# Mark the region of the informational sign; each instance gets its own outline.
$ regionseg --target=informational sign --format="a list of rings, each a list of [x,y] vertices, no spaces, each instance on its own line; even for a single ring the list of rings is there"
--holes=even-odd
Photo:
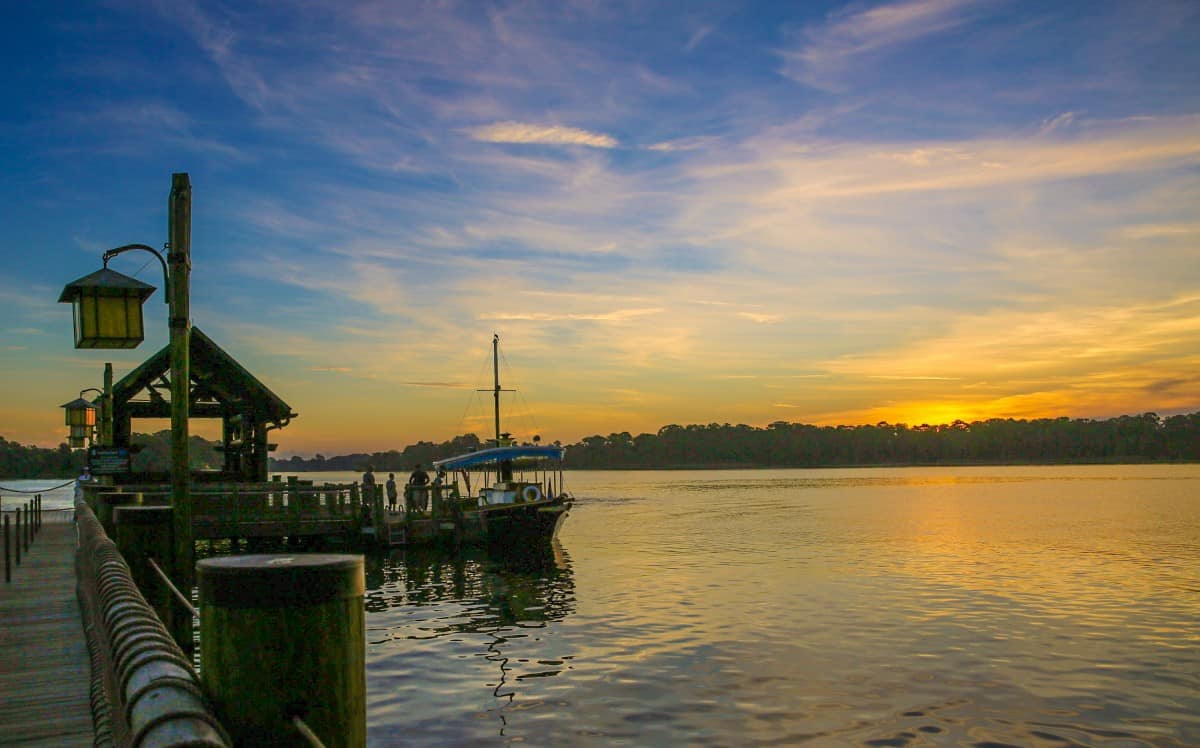
[[[91,475],[107,475],[122,474],[130,472],[130,453],[127,447],[91,447],[88,453],[88,462]]]

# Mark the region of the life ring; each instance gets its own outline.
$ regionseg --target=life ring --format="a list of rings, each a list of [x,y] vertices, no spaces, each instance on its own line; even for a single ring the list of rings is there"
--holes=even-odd
[[[521,492],[522,499],[527,502],[535,502],[542,499],[542,494],[540,488],[535,485],[527,485]]]

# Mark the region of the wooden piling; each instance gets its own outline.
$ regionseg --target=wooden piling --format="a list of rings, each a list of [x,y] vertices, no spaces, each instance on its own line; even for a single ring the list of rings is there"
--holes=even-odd
[[[10,533],[10,524],[8,516],[6,514],[3,518],[4,534],[5,575],[5,582],[11,582],[11,566]]]
[[[366,735],[364,573],[363,556],[331,554],[233,556],[205,559],[197,565],[200,605],[202,677],[218,715],[237,745],[309,746],[292,722],[294,715],[302,718],[326,746],[364,746]]]
[[[140,493],[120,491],[112,491],[99,495],[95,512],[109,538],[116,538],[116,530],[113,518],[114,510],[118,507],[140,505],[142,497]]]
[[[114,506],[115,541],[118,550],[129,566],[132,577],[145,598],[177,643],[182,639],[190,643],[192,639],[193,625],[191,614],[183,610],[169,588],[150,565],[151,559],[170,576],[174,576],[173,565],[173,509],[169,506]]]

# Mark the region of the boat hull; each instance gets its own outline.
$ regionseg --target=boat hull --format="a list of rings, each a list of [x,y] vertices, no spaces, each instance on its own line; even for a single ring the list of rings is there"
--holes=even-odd
[[[535,543],[552,541],[568,514],[568,503],[561,498],[547,501],[486,507],[478,510],[482,516],[483,540],[490,548],[500,550],[519,550]]]
[[[492,550],[521,549],[540,544],[548,544],[557,534],[569,511],[570,500],[562,497],[535,502],[492,505],[462,509],[457,515],[452,513],[434,517],[420,512],[388,514],[389,545],[472,545],[485,546]]]

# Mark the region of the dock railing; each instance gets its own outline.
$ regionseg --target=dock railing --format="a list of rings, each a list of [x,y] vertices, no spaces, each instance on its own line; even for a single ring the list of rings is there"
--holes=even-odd
[[[333,536],[353,534],[364,524],[364,512],[359,500],[357,486],[333,484],[315,486],[310,482],[291,479],[287,482],[231,483],[194,484],[191,494],[192,502],[193,535],[195,539]],[[110,535],[113,529],[112,516],[115,506],[143,506],[166,505],[170,500],[170,487],[163,484],[135,484],[112,487],[101,493],[89,491],[92,507]]]
[[[73,518],[73,509],[43,509],[42,494],[39,493],[22,502],[15,503],[10,499],[0,498],[0,513],[3,517],[2,521],[4,565],[4,583],[11,582],[14,568],[21,565],[23,555],[27,555],[41,528],[45,522],[70,522]]]
[[[89,506],[83,500],[76,503],[79,543],[77,550],[78,595],[92,666],[91,697],[97,746],[189,745],[198,747],[231,745],[228,735],[216,717],[190,663],[139,590],[123,557]]]

